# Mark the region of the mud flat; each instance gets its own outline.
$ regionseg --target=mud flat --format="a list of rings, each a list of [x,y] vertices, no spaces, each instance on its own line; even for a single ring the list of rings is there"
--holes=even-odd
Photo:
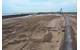
[[[3,47],[3,50],[60,50],[60,48],[62,44],[62,42],[64,38],[64,30],[65,26],[64,17],[60,16],[52,15],[43,15],[37,16],[39,15],[33,15],[35,16],[25,17],[20,17],[22,18],[16,17],[18,18],[13,18],[3,19],[3,25],[2,23],[3,27],[2,25],[3,29],[2,27],[3,31],[2,30],[3,34],[2,38],[3,37],[2,41],[3,39],[3,45],[2,43]],[[73,26],[75,26],[74,30],[76,27],[76,25]]]

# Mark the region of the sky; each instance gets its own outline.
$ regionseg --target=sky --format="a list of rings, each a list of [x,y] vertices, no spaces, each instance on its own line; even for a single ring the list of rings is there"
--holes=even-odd
[[[76,12],[77,10],[76,3],[78,2],[75,0],[3,0],[2,5],[2,14],[5,15],[10,15],[15,14],[24,13],[37,12],[56,12],[60,10],[60,8],[62,8],[64,12]]]

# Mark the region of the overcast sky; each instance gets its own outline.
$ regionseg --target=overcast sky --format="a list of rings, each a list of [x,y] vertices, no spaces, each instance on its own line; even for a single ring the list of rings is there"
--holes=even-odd
[[[77,11],[76,8],[77,10],[76,5],[76,0],[3,0],[3,5],[2,9],[4,9],[2,11],[3,15],[17,14],[20,13],[35,12],[52,12],[59,11],[60,8],[63,8],[63,11],[68,12],[76,12]]]

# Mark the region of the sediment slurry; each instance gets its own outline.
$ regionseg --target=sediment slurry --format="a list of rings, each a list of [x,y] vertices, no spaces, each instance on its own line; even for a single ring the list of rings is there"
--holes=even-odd
[[[64,17],[60,16],[52,15],[44,15],[40,16],[34,15],[36,16],[25,17],[17,18],[13,18],[3,19],[3,27],[2,25],[3,29],[2,27],[3,31],[2,30],[3,34],[2,37],[4,38],[2,39],[3,43],[2,46],[3,44],[2,48],[3,46],[3,50],[59,50],[62,44],[62,42],[64,38],[65,26]],[[75,31],[75,28],[74,29]],[[76,32],[75,33],[76,35]]]

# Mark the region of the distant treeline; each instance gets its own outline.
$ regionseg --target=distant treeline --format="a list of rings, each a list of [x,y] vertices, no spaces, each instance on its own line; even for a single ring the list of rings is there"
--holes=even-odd
[[[15,17],[19,17],[31,15],[33,14],[16,14],[14,15],[6,15],[2,16],[2,19],[11,18]]]
[[[40,12],[35,14],[61,14],[59,13],[68,14],[77,14],[77,12]]]
[[[6,15],[2,16],[2,19],[10,18],[17,17],[21,17],[30,15],[34,15],[45,14],[60,14],[61,12],[39,12],[37,13],[32,13],[20,14],[10,15]],[[77,12],[62,12],[64,14],[77,14]]]

